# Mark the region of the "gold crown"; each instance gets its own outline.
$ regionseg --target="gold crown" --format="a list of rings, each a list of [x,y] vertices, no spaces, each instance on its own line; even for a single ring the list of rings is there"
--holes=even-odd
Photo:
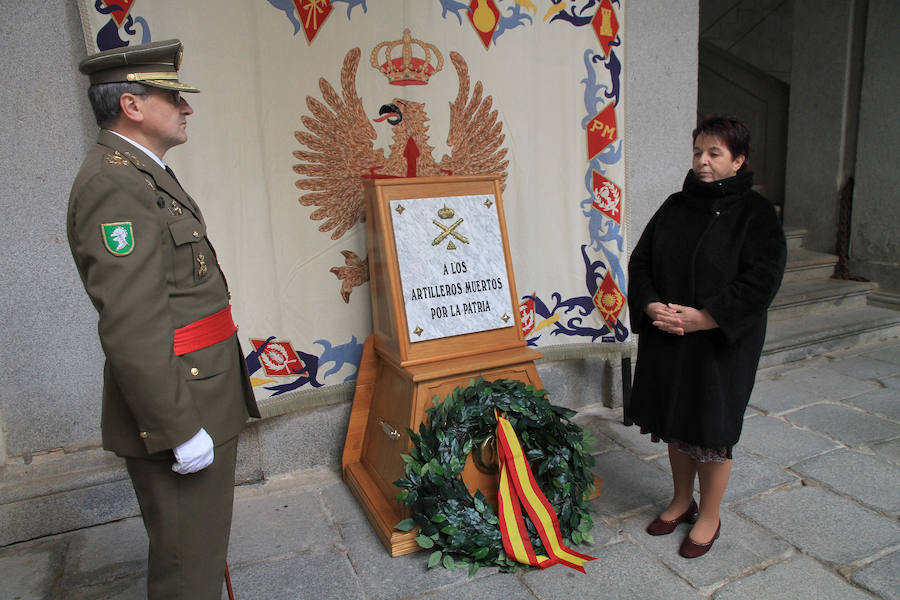
[[[452,209],[445,206],[437,211],[437,215],[442,219],[449,219],[453,217],[456,212]]]
[[[411,38],[409,28],[404,30],[402,39],[390,42],[383,42],[377,45],[372,52],[370,60],[372,67],[380,71],[387,77],[390,84],[395,85],[425,85],[433,74],[442,70],[443,62],[443,57],[434,45],[420,40]],[[413,57],[413,44],[417,45],[424,50],[425,58]],[[395,48],[402,45],[402,57],[392,57],[392,53]],[[437,62],[436,66],[431,64],[432,52]],[[379,56],[383,48],[383,54]]]

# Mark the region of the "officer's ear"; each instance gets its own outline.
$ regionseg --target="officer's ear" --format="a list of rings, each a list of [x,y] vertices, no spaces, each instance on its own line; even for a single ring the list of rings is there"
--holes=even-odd
[[[119,100],[120,106],[120,118],[123,117],[131,121],[139,123],[143,121],[143,115],[142,108],[144,97],[140,95],[126,92],[121,95]]]

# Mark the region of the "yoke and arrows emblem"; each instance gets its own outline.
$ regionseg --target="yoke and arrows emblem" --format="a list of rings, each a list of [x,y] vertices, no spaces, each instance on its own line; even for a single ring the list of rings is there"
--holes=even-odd
[[[464,219],[460,218],[449,227],[436,220],[432,222],[443,231],[432,241],[432,246],[436,246],[449,236],[452,236],[462,243],[469,244],[468,238],[456,231],[457,227],[463,223]],[[445,206],[438,211],[438,216],[443,219],[449,219],[453,217],[455,213],[451,208]],[[448,250],[453,250],[457,247],[453,242],[453,240],[449,240],[447,247]]]

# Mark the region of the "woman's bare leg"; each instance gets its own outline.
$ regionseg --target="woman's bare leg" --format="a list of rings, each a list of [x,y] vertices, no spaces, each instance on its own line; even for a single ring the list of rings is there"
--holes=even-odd
[[[670,444],[668,446],[668,452],[673,482],[673,497],[668,507],[660,516],[663,520],[671,521],[682,515],[688,508],[693,498],[694,481],[697,473],[697,463],[691,456],[678,450],[677,444]]]
[[[732,459],[721,462],[712,461],[703,463],[696,463],[700,487],[700,495],[699,518],[691,532],[690,537],[696,542],[701,544],[709,542],[715,534],[718,527],[720,518],[719,509],[725,492],[732,468]]]

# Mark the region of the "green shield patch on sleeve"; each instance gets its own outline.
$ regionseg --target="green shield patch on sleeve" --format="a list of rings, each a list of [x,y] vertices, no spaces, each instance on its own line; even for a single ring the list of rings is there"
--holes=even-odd
[[[133,252],[134,246],[133,228],[131,222],[101,223],[102,238],[107,249],[111,254],[118,256],[125,256]]]

